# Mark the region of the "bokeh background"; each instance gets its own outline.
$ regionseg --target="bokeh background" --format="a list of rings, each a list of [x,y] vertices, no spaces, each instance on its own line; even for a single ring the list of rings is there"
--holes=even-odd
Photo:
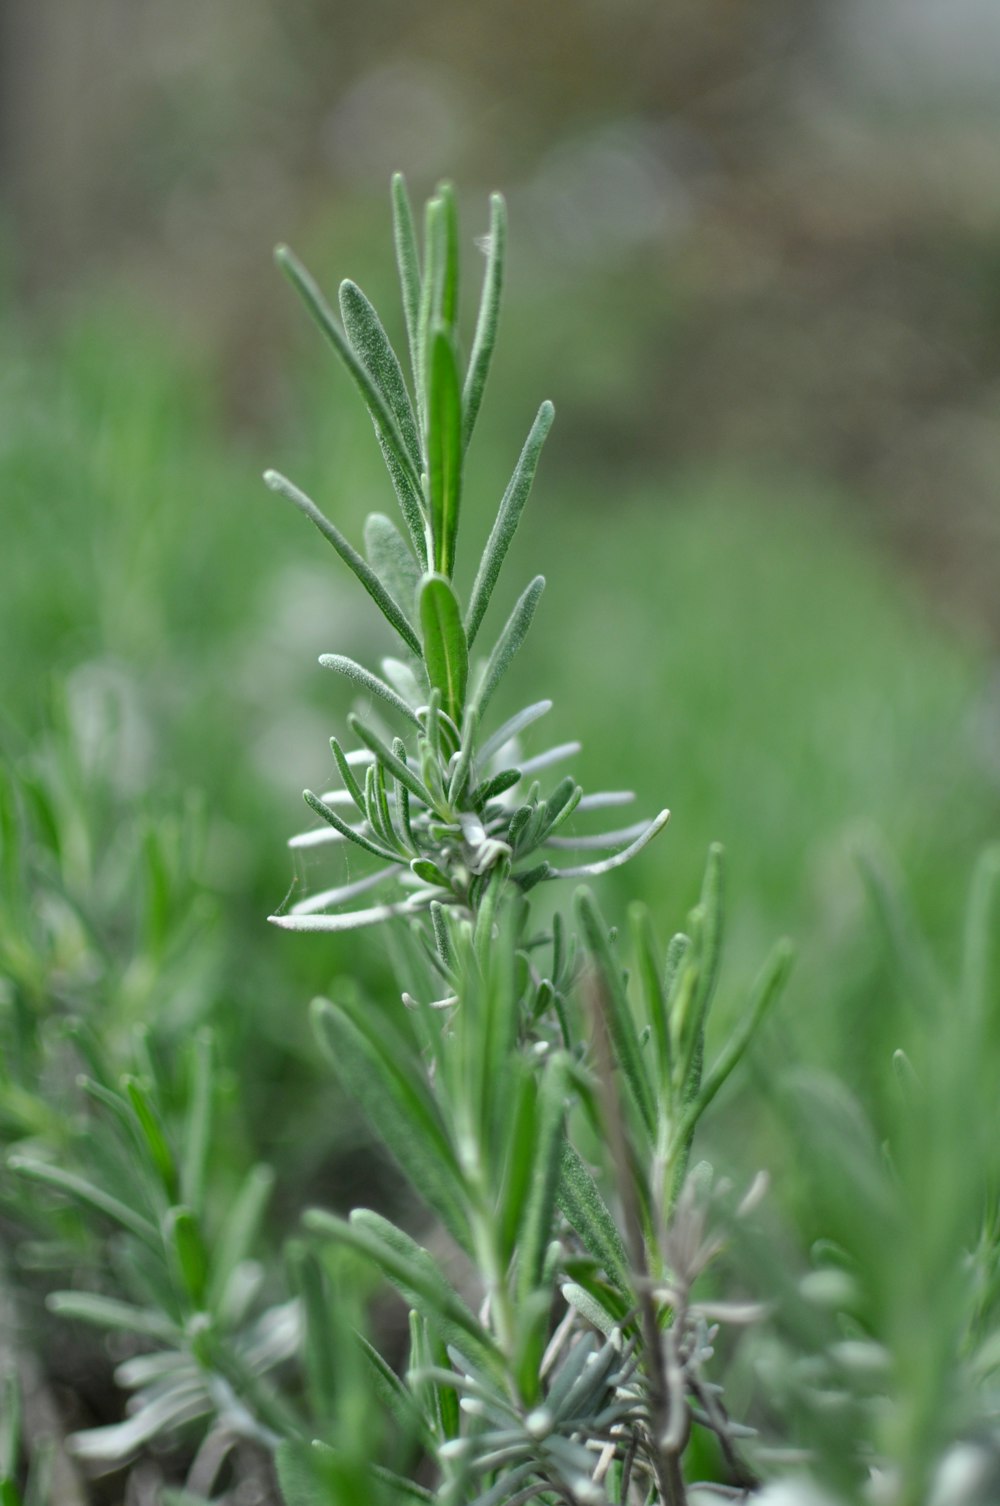
[[[393,1199],[393,1177],[317,1062],[305,1019],[307,999],[352,972],[375,994],[389,985],[381,940],[283,936],[263,923],[293,879],[285,837],[303,824],[300,789],[329,781],[328,736],[342,728],[350,697],[315,664],[324,650],[370,659],[383,645],[374,611],[324,544],[258,482],[268,464],[291,474],[357,539],[365,512],[392,506],[365,414],[270,262],[271,244],[288,239],[331,291],[345,274],[359,280],[400,334],[389,234],[388,174],[401,167],[418,199],[445,175],[459,186],[471,303],[489,189],[507,194],[513,244],[500,345],[472,458],[461,568],[468,573],[539,399],[552,397],[558,413],[507,580],[543,570],[550,585],[508,695],[556,700],[549,730],[585,742],[577,767],[584,784],[635,788],[644,809],[673,808],[667,834],[603,890],[609,911],[640,894],[670,931],[696,897],[707,842],[722,839],[730,856],[730,953],[719,1012],[776,933],[793,936],[801,957],[773,1042],[865,1077],[881,1072],[892,1041],[854,851],[874,843],[902,872],[922,923],[948,959],[974,853],[1000,829],[1000,95],[1000,10],[988,0],[613,0],[324,4],[317,0],[4,0],[0,7],[0,497],[0,664],[3,752],[26,780],[53,781],[82,830],[66,859],[110,940],[99,958],[71,938],[51,962],[59,990],[110,989],[119,1016],[182,1035],[201,1017],[221,1024],[246,1141],[280,1168],[278,1226],[309,1200]],[[173,876],[204,922],[157,969],[129,967],[112,859],[147,822],[201,833]],[[128,882],[155,889],[152,867]]]

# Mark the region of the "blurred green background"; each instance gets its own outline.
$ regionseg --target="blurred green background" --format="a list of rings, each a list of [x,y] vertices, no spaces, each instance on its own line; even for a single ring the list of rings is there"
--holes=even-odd
[[[508,196],[513,254],[499,351],[472,457],[460,570],[468,573],[539,399],[551,396],[559,414],[507,576],[504,612],[521,576],[543,570],[550,586],[507,695],[554,698],[553,739],[583,738],[582,783],[636,789],[643,810],[673,807],[667,834],[602,891],[609,914],[640,894],[672,930],[696,897],[706,844],[720,838],[730,852],[730,949],[717,1028],[726,1026],[726,979],[741,980],[778,931],[794,937],[801,956],[776,1039],[863,1082],[882,1071],[894,1040],[852,850],[874,839],[896,857],[929,935],[949,954],[974,853],[1000,830],[1000,425],[999,13],[985,0],[829,0],[587,0],[564,5],[233,0],[160,6],[127,0],[6,0],[0,7],[0,497],[2,751],[26,779],[70,762],[66,799],[97,813],[78,881],[89,896],[126,836],[194,804],[204,833],[188,877],[208,915],[193,982],[129,975],[126,1014],[178,1035],[202,1017],[222,1025],[252,1151],[275,1161],[289,1218],[311,1197],[347,1204],[371,1171],[348,1153],[367,1134],[334,1096],[305,1025],[308,999],[353,972],[375,993],[390,985],[380,938],[291,938],[265,926],[294,876],[284,838],[304,824],[299,790],[329,782],[328,735],[342,730],[350,696],[315,664],[324,650],[370,659],[383,645],[375,612],[324,544],[258,482],[268,464],[291,474],[357,540],[365,513],[393,507],[362,407],[271,266],[271,243],[288,239],[332,292],[342,275],[358,279],[400,335],[389,234],[388,174],[402,167],[416,199],[447,175],[460,189],[471,301],[490,188]],[[109,947],[127,954],[108,898]],[[81,989],[104,975],[76,956]],[[65,988],[66,957],[56,956],[51,986]]]

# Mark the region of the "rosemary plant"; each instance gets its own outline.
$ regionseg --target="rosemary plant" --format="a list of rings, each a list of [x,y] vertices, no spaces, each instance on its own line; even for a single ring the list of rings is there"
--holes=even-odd
[[[790,1162],[802,1158],[798,1236],[753,1233],[759,1178],[742,1198],[691,1151],[700,1122],[778,995],[791,960],[787,942],[774,948],[713,1055],[706,1034],[723,951],[722,851],[711,848],[699,901],[662,953],[644,907],[630,910],[628,959],[588,887],[577,887],[565,911],[535,893],[558,878],[593,879],[633,857],[663,828],[667,813],[619,830],[588,832],[586,815],[628,804],[627,791],[591,792],[546,771],[577,756],[573,741],[527,752],[551,701],[538,699],[494,726],[493,697],[531,625],[544,581],[531,580],[489,637],[490,608],[554,412],[540,405],[465,594],[456,578],[465,466],[496,339],[507,230],[502,199],[493,198],[485,277],[468,361],[459,355],[459,227],[450,187],[428,203],[421,252],[402,179],[392,196],[410,376],[360,288],[342,284],[339,320],[290,251],[277,257],[366,401],[401,513],[367,518],[363,555],[295,484],[270,471],[267,483],[314,522],[381,610],[401,645],[374,670],[335,653],[321,660],[360,691],[363,709],[331,743],[338,787],[305,797],[318,822],[291,844],[360,865],[271,919],[293,932],[383,928],[399,988],[373,1000],[348,981],[311,1006],[318,1048],[423,1205],[406,1230],[372,1209],[309,1211],[277,1260],[266,1220],[274,1175],[244,1152],[226,1033],[212,1030],[217,961],[199,881],[200,821],[148,805],[137,823],[132,795],[102,778],[115,753],[86,761],[68,725],[37,758],[0,772],[0,1485],[0,1506],[86,1506],[90,1477],[159,1452],[157,1502],[169,1506],[279,1499],[292,1506],[435,1502],[445,1506],[706,1506],[726,1500],[781,1506],[987,1506],[1000,1495],[1000,1174],[994,1080],[1000,1016],[1000,851],[987,850],[972,882],[957,981],[939,969],[880,863],[867,863],[868,886],[894,961],[883,981],[903,999],[892,1097],[874,1114],[821,1074],[761,1075]],[[110,1356],[80,1335],[110,1340],[128,1405],[67,1437],[39,1420],[36,1355],[78,1345],[98,1369]],[[751,1323],[761,1309],[745,1292],[780,1299],[754,1354],[760,1395],[749,1419],[733,1420],[722,1398],[716,1330]],[[719,1250],[740,1229],[740,1300],[720,1299]],[[370,1297],[386,1283],[406,1304],[405,1342],[381,1303],[368,1341]],[[770,1455],[747,1421],[778,1442]]]
[[[495,691],[529,630],[545,581],[538,575],[524,588],[491,646],[475,653],[554,413],[542,403],[497,510],[466,601],[454,579],[466,462],[496,339],[506,240],[505,204],[493,196],[483,290],[469,360],[462,362],[459,332],[459,231],[453,189],[444,184],[426,206],[422,259],[404,184],[393,180],[395,241],[409,351],[410,384],[377,313],[354,282],[340,285],[340,324],[311,277],[285,247],[277,259],[357,387],[369,411],[398,502],[402,527],[380,513],[367,518],[364,558],[300,488],[274,471],[265,480],[315,524],[368,592],[401,641],[377,672],[335,653],[319,661],[357,684],[371,712],[347,718],[354,746],[330,739],[340,788],[304,798],[322,824],[292,838],[292,846],[353,847],[372,863],[368,874],[301,899],[271,921],[290,930],[333,931],[391,922],[401,996],[375,1005],[344,999],[314,1004],[315,1026],[331,1063],[456,1248],[464,1276],[453,1285],[436,1259],[386,1218],[361,1208],[346,1219],[315,1210],[305,1220],[315,1242],[357,1252],[400,1290],[411,1311],[411,1351],[403,1380],[368,1350],[373,1376],[400,1433],[410,1439],[425,1487],[394,1478],[389,1493],[481,1506],[539,1498],[583,1505],[655,1500],[675,1506],[687,1498],[682,1460],[694,1422],[717,1435],[732,1489],[753,1483],[706,1367],[712,1314],[691,1289],[718,1246],[705,1230],[711,1175],[686,1176],[694,1129],[779,991],[790,960],[787,944],[778,946],[751,993],[742,1020],[717,1058],[705,1067],[705,1029],[721,952],[721,852],[711,851],[701,903],[661,958],[645,911],[633,913],[639,1001],[631,1002],[614,937],[588,888],[575,892],[572,920],[535,921],[529,894],[555,878],[595,878],[632,858],[664,827],[669,813],[621,830],[587,834],[570,819],[631,801],[626,791],[585,792],[571,775],[545,788],[536,775],[579,751],[571,741],[526,758],[521,737],[553,704],[533,701],[497,727],[488,719]],[[296,1501],[331,1499],[336,1457],[284,1450],[281,1473]],[[324,1366],[319,1310],[305,1323],[314,1371]],[[595,861],[559,861],[571,849],[605,849]],[[301,1494],[304,1459],[315,1469],[315,1491]]]

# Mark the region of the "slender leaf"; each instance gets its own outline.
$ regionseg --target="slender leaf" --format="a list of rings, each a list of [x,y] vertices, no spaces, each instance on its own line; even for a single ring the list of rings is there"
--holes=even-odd
[[[621,1068],[631,1100],[651,1142],[655,1133],[656,1106],[647,1068],[618,959],[613,953],[605,923],[589,890],[582,888],[575,894],[575,905],[587,949],[601,979],[606,1023],[617,1063]]]
[[[448,1343],[495,1375],[501,1368],[500,1358],[492,1339],[443,1276],[438,1262],[406,1234],[368,1209],[356,1209],[348,1222],[323,1210],[312,1209],[305,1214],[306,1226],[319,1235],[331,1239],[368,1257],[384,1276]]]
[[[568,867],[557,867],[548,864],[548,876],[555,878],[589,878],[601,876],[625,864],[645,848],[666,825],[670,817],[670,811],[665,809],[658,814],[648,825],[643,833],[630,845],[612,856],[594,863]]]
[[[347,756],[336,737],[330,737],[331,750],[346,791],[359,813],[364,817],[365,809],[363,791],[354,774]]]
[[[786,982],[794,957],[794,948],[786,938],[777,943],[755,983],[747,1006],[740,1020],[731,1032],[721,1052],[702,1083],[696,1102],[685,1116],[685,1129],[690,1129],[708,1106],[742,1057],[760,1024],[779,996]]]
[[[361,289],[348,278],[341,283],[339,294],[340,308],[345,330],[355,353],[364,365],[392,414],[417,475],[421,465],[421,451],[414,414],[399,361],[375,309]]]
[[[395,251],[408,339],[411,365],[419,401],[420,393],[417,378],[417,355],[419,314],[421,294],[421,277],[416,233],[412,210],[403,175],[397,172],[392,178],[391,189]]]
[[[521,1301],[525,1302],[540,1287],[546,1252],[553,1235],[553,1216],[560,1173],[560,1148],[567,1105],[568,1076],[565,1057],[558,1052],[547,1061],[538,1094],[535,1139],[532,1152],[534,1170],[518,1242],[518,1288]]]
[[[460,724],[464,708],[468,677],[468,650],[458,602],[450,583],[441,575],[429,575],[422,583],[419,600],[421,625],[424,639],[424,657],[431,685],[440,691],[443,708],[456,724]]]
[[[202,1209],[207,1164],[210,1149],[212,1110],[214,1087],[213,1054],[213,1038],[211,1030],[203,1029],[198,1032],[195,1038],[191,1055],[191,1076],[180,1173],[180,1190],[184,1202],[198,1213]]]
[[[129,1303],[90,1292],[54,1291],[46,1299],[46,1306],[55,1314],[107,1330],[114,1330],[140,1335],[168,1344],[174,1344],[180,1338],[180,1331],[163,1313],[155,1309],[141,1308]]]
[[[389,861],[396,861],[396,855],[388,848],[368,837],[362,832],[351,826],[340,817],[335,810],[310,791],[305,790],[303,797],[309,806],[342,836],[374,855]]]
[[[26,1178],[46,1186],[107,1217],[155,1249],[159,1249],[159,1236],[150,1221],[116,1197],[75,1174],[62,1168],[21,1155],[11,1155],[7,1162],[9,1169]]]
[[[651,919],[647,906],[636,904],[629,909],[634,952],[637,960],[637,972],[644,999],[646,1015],[656,1049],[658,1069],[657,1084],[657,1097],[661,1112],[670,1112],[673,1068],[671,1040],[667,1014],[667,991],[658,957]]]
[[[486,611],[533,482],[541,450],[554,419],[554,406],[546,400],[540,407],[502,500],[478,568],[472,591],[467,621],[467,628],[470,645],[475,639]]]
[[[378,697],[422,731],[422,724],[414,711],[393,689],[377,676],[348,657],[336,654],[324,654],[319,656],[319,664],[346,676],[365,691]]]
[[[136,1078],[127,1076],[122,1084],[138,1124],[151,1161],[169,1198],[175,1197],[178,1189],[177,1169],[173,1153],[167,1142],[159,1116],[148,1091]]]
[[[348,723],[352,731],[373,752],[380,763],[413,794],[430,808],[433,808],[433,800],[425,785],[406,763],[387,746],[372,729],[368,727],[354,714],[348,717]],[[395,859],[395,854],[385,854]]]
[[[193,1304],[197,1307],[202,1306],[208,1275],[208,1259],[197,1223],[190,1209],[180,1206],[169,1209],[164,1224],[164,1240],[170,1252],[182,1284]]]
[[[317,1000],[312,1007],[312,1020],[319,1044],[347,1092],[357,1101],[366,1118],[410,1180],[442,1219],[461,1245],[468,1247],[469,1237],[461,1171],[432,1095],[411,1066],[412,1049],[385,1019],[372,1017],[369,1011],[348,1004]]]
[[[365,550],[371,567],[399,607],[408,622],[412,620],[416,611],[416,596],[421,574],[421,566],[407,542],[391,520],[382,513],[371,513],[366,519],[364,527]]]
[[[544,578],[540,575],[535,577],[519,598],[488,660],[474,695],[474,703],[477,713],[481,719],[487,705],[502,677],[522,643],[529,629],[539,599],[545,584]]]
[[[542,700],[524,708],[506,721],[484,742],[479,750],[478,759],[480,766],[486,766],[492,758],[505,750],[508,744],[529,726],[552,709],[553,703],[549,700]]]
[[[416,498],[420,497],[420,481],[418,472],[391,408],[376,382],[341,330],[330,308],[314,280],[287,246],[279,246],[274,254],[277,264],[290,280],[316,322],[334,349],[358,388],[381,434],[406,476]]]
[[[496,341],[506,253],[507,229],[506,205],[501,195],[494,192],[490,198],[490,221],[486,266],[473,344],[463,390],[463,445],[468,446],[478,415]]]
[[[458,370],[453,345],[446,331],[439,327],[430,334],[427,439],[429,499],[435,570],[450,579],[453,573],[461,496],[462,470],[462,417]]]
[[[207,1301],[210,1307],[215,1308],[221,1300],[235,1269],[249,1257],[255,1245],[274,1184],[274,1174],[270,1167],[260,1164],[250,1170],[228,1211],[220,1232],[213,1245]]]
[[[631,1289],[630,1265],[619,1230],[591,1174],[577,1151],[568,1141],[564,1141],[561,1148],[560,1177],[556,1192],[556,1201],[569,1222],[579,1235],[586,1249],[602,1266],[610,1279],[626,1293]]]
[[[419,640],[401,608],[388,592],[379,577],[334,525],[325,516],[308,496],[278,472],[268,469],[263,478],[269,488],[293,503],[317,528],[332,545],[359,580],[386,618],[410,649],[415,653],[420,654]]]

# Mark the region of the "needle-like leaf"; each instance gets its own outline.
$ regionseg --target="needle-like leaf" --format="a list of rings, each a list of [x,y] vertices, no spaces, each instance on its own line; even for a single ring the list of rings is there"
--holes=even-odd
[[[323,666],[344,675],[365,691],[379,697],[394,710],[422,731],[422,725],[414,710],[389,686],[378,677],[351,659],[337,654],[324,654],[319,656],[319,663]]]
[[[532,485],[542,447],[554,420],[554,406],[547,401],[542,403],[499,507],[495,522],[482,556],[473,587],[468,614],[467,627],[470,644],[475,640]]]
[[[361,289],[352,280],[343,280],[339,292],[340,308],[345,330],[355,353],[366,369],[392,414],[415,471],[419,473],[422,458],[416,423],[409,396],[398,359],[375,309]]]
[[[450,579],[454,570],[455,552],[461,497],[462,469],[462,417],[457,364],[451,339],[443,327],[436,327],[430,335],[427,437],[429,499],[435,570]]]
[[[496,340],[506,252],[507,228],[506,208],[502,195],[495,193],[490,196],[490,222],[487,250],[487,260],[474,339],[463,391],[463,445],[468,446],[479,411]]]
[[[420,652],[419,640],[401,608],[388,592],[379,577],[309,497],[280,473],[269,469],[264,475],[265,484],[273,491],[283,496],[307,516],[327,539],[356,576],[387,619],[415,654]]]
[[[474,695],[473,702],[480,721],[498,684],[528,632],[539,599],[546,583],[541,575],[535,577],[519,598],[487,662]]]

